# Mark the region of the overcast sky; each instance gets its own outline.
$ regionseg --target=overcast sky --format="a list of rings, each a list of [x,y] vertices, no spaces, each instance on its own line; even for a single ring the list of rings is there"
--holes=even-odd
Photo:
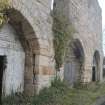
[[[105,31],[105,0],[98,0],[101,8],[102,8],[102,26]],[[104,56],[105,54],[105,32],[104,30],[103,37],[103,44]],[[53,10],[53,4],[54,0],[52,0],[51,10],[52,8]]]
[[[103,29],[105,30],[105,4],[105,0],[98,0],[101,8],[102,8],[102,23]],[[104,57],[105,55],[105,31],[104,30],[104,32],[103,35],[103,45]]]
[[[105,0],[98,0],[100,5],[102,9],[102,25],[104,29],[105,27]]]

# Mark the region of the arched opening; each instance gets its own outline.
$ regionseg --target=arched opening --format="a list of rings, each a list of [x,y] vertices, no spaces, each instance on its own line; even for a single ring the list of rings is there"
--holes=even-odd
[[[103,63],[103,78],[105,78],[105,58],[104,56]]]
[[[99,80],[99,75],[100,63],[100,56],[98,51],[95,51],[93,58],[93,62],[92,71],[92,81],[94,82]]]
[[[27,94],[33,95],[35,91],[36,81],[35,59],[36,56],[39,52],[39,44],[37,38],[33,29],[33,28],[25,17],[18,11],[14,9],[8,9],[6,13],[9,19],[8,24],[5,24],[1,29],[1,31],[0,36],[1,34],[0,41],[0,56],[2,55],[6,55],[7,57],[7,67],[4,74],[3,75],[3,83],[2,90],[4,95],[8,95],[12,93],[13,92],[21,92],[25,91],[26,95]]]
[[[65,65],[64,74],[64,79],[72,86],[76,83],[81,81],[82,76],[82,72],[84,68],[84,51],[81,43],[78,39],[74,39],[76,40],[71,41],[67,49],[68,49],[66,57]]]

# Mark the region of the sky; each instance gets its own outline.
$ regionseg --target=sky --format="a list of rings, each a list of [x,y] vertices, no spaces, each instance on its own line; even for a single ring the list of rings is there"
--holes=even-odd
[[[105,55],[105,0],[98,0],[101,8],[102,8],[102,22],[103,34],[103,45],[104,57]]]
[[[98,0],[101,8],[102,8],[102,24],[104,30],[105,27],[105,0]]]
[[[51,3],[51,9],[52,11],[53,7],[54,0],[52,0]]]

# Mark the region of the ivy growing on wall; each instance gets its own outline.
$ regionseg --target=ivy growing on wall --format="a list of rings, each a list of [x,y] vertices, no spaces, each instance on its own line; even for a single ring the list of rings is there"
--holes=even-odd
[[[75,30],[73,26],[68,20],[65,16],[61,15],[57,14],[59,15],[53,13],[53,27],[54,41],[55,56],[56,68],[58,71],[59,69],[62,65],[64,63],[66,51],[67,51],[67,47],[69,42],[72,38],[73,34],[75,31]]]
[[[6,9],[8,9],[10,7],[9,4],[9,0],[0,0],[0,28],[8,19],[5,13]]]

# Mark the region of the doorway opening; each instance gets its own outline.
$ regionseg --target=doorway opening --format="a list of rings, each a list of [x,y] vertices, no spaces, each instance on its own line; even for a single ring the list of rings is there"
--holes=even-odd
[[[96,71],[94,66],[92,69],[92,80],[93,82],[96,81]]]
[[[2,93],[2,89],[3,77],[3,73],[6,67],[6,63],[7,65],[6,61],[7,63],[6,56],[0,56],[0,105],[1,105],[1,101]]]
[[[84,60],[85,56],[84,51],[82,44],[79,39],[74,39],[69,45],[66,55],[65,62],[64,74],[64,78],[70,86],[73,86],[79,82],[81,82],[82,78],[81,80],[82,76],[82,72],[84,68]]]
[[[93,62],[92,71],[92,82],[94,82],[99,81],[100,75],[99,73],[100,69],[100,55],[98,51],[95,51],[93,58]]]

